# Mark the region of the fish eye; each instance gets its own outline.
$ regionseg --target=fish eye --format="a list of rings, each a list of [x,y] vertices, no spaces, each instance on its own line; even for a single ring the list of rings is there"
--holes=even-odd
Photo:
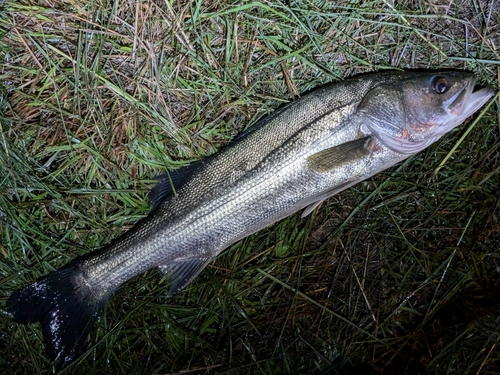
[[[432,88],[436,93],[441,94],[446,92],[449,86],[449,84],[446,78],[442,77],[434,77],[431,84]]]

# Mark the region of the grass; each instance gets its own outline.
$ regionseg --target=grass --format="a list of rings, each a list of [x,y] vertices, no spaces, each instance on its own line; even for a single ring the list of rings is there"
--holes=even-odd
[[[217,151],[258,118],[316,86],[361,73],[389,69],[464,69],[477,73],[479,83],[498,86],[500,55],[499,4],[493,0],[432,1],[258,2],[70,1],[5,0],[0,6],[1,105],[0,153],[0,309],[11,292],[120,235],[150,211],[145,198],[157,174],[189,164]],[[168,287],[155,269],[128,282],[111,299],[89,339],[89,348],[82,358],[63,372],[78,374],[227,374],[335,373],[342,374],[500,374],[500,254],[500,123],[498,101],[489,108],[472,128],[467,123],[413,158],[335,197],[304,220],[297,214],[230,247],[183,292],[167,300]],[[51,372],[52,364],[45,356],[38,325],[18,326],[4,313],[0,317],[0,368],[11,374]]]

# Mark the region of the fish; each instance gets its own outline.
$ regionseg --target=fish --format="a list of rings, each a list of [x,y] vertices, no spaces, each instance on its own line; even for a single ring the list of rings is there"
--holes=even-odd
[[[234,243],[300,210],[305,217],[323,201],[421,151],[461,124],[487,102],[495,92],[490,85],[475,91],[476,78],[472,73],[457,71],[429,72],[399,72],[393,71],[359,76],[318,88],[279,108],[250,127],[220,151],[201,161],[158,177],[158,182],[148,196],[153,207],[148,216],[107,246],[76,258],[66,265],[11,294],[6,304],[8,312],[15,321],[24,324],[40,322],[47,353],[59,369],[66,366],[81,355],[93,325],[110,297],[124,282],[152,268],[158,268],[168,281],[170,296],[182,290],[220,253]]]

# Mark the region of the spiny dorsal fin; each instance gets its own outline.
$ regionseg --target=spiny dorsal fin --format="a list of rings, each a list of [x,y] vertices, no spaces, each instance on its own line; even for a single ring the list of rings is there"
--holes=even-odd
[[[369,146],[372,138],[368,136],[356,140],[347,142],[321,151],[308,157],[307,161],[307,165],[309,169],[322,172],[326,172],[335,169],[342,165],[352,161],[366,156],[370,153]]]
[[[167,297],[170,297],[174,294],[180,291],[193,281],[196,277],[208,264],[211,260],[211,258],[190,258],[188,259],[180,260],[172,262],[159,266],[160,271],[163,273],[169,283],[170,288]]]

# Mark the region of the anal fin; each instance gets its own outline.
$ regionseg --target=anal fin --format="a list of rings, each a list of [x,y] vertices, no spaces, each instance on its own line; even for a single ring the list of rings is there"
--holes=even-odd
[[[193,281],[204,268],[208,265],[212,258],[208,257],[209,258],[191,258],[174,261],[158,267],[169,283],[170,288],[167,297],[170,297],[174,294],[180,291]]]

